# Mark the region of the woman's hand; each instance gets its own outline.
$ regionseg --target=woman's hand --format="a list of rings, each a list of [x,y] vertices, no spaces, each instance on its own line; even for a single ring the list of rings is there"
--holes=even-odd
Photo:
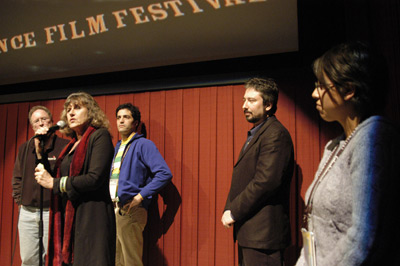
[[[43,165],[42,164],[38,164],[38,165],[35,169],[35,178],[38,184],[39,184],[43,187],[48,189],[52,189],[53,187],[54,178],[45,170]]]

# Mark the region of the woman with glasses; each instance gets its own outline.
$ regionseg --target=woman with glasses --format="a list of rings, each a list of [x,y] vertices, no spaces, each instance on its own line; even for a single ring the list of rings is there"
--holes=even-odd
[[[398,244],[390,241],[393,237],[397,242],[399,238],[399,219],[394,217],[399,210],[396,195],[400,178],[398,165],[400,161],[400,136],[396,128],[386,119],[379,114],[384,107],[386,83],[387,78],[383,59],[374,52],[369,45],[359,42],[337,45],[314,61],[313,68],[317,80],[312,96],[316,103],[316,107],[322,119],[328,122],[338,122],[343,130],[343,134],[327,143],[318,169],[311,185],[306,192],[304,222],[302,230],[303,238],[303,249],[296,265],[340,266],[365,265],[399,265]]]

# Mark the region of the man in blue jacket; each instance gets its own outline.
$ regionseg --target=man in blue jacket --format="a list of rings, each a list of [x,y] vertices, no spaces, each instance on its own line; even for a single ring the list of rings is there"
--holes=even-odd
[[[115,204],[117,232],[116,265],[143,265],[142,261],[143,247],[143,231],[147,222],[147,209],[153,196],[163,188],[171,180],[172,175],[170,170],[154,143],[138,132],[141,116],[138,108],[128,103],[119,106],[116,110],[117,127],[122,139],[117,143],[111,170],[110,187],[111,196]]]

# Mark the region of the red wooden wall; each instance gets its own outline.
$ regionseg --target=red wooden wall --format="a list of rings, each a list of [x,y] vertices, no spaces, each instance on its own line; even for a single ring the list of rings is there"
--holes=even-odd
[[[163,91],[101,96],[94,97],[110,119],[114,145],[119,138],[115,123],[115,109],[120,103],[131,102],[140,108],[143,120],[147,127],[148,138],[155,142],[174,175],[172,184],[165,189],[151,207],[149,214],[149,223],[145,232],[145,243],[144,260],[147,265],[237,265],[237,256],[232,237],[232,229],[225,229],[221,224],[220,220],[230,184],[232,168],[251,125],[244,118],[241,107],[244,89],[242,85],[182,89]],[[317,114],[311,105],[308,114],[305,107],[296,105],[296,102],[312,102],[310,96],[311,89],[297,95],[293,85],[281,83],[281,90],[278,106],[277,117],[290,131],[294,143],[297,167],[292,189],[292,220],[293,246],[285,253],[289,261],[288,265],[293,265],[297,257],[296,252],[299,244],[297,220],[303,204],[301,198],[312,179],[320,157],[320,130],[318,126]],[[0,189],[1,193],[0,214],[0,265],[10,265],[15,236],[17,209],[11,196],[11,182],[12,172],[18,146],[33,135],[27,119],[28,112],[31,107],[38,104],[46,105],[53,113],[54,120],[58,121],[64,99],[47,101],[6,104],[0,105]],[[13,265],[20,265],[18,243]]]

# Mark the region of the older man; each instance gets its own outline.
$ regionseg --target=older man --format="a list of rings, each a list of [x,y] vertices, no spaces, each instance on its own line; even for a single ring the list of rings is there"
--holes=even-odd
[[[37,155],[35,147],[39,146],[39,141],[36,137],[24,143],[20,146],[14,167],[12,180],[13,198],[20,208],[19,220],[18,223],[20,250],[22,265],[39,265],[39,237],[40,195],[40,185],[38,185],[34,177],[35,168],[38,163],[41,155]],[[45,106],[34,106],[29,112],[29,121],[34,132],[43,127],[50,128],[53,124],[52,114]],[[48,156],[51,170],[53,168],[57,157],[68,142],[69,141],[58,137],[54,134],[48,136],[50,145],[43,153]],[[48,225],[50,197],[50,190],[43,190],[43,248],[42,261],[44,265],[48,239]]]

